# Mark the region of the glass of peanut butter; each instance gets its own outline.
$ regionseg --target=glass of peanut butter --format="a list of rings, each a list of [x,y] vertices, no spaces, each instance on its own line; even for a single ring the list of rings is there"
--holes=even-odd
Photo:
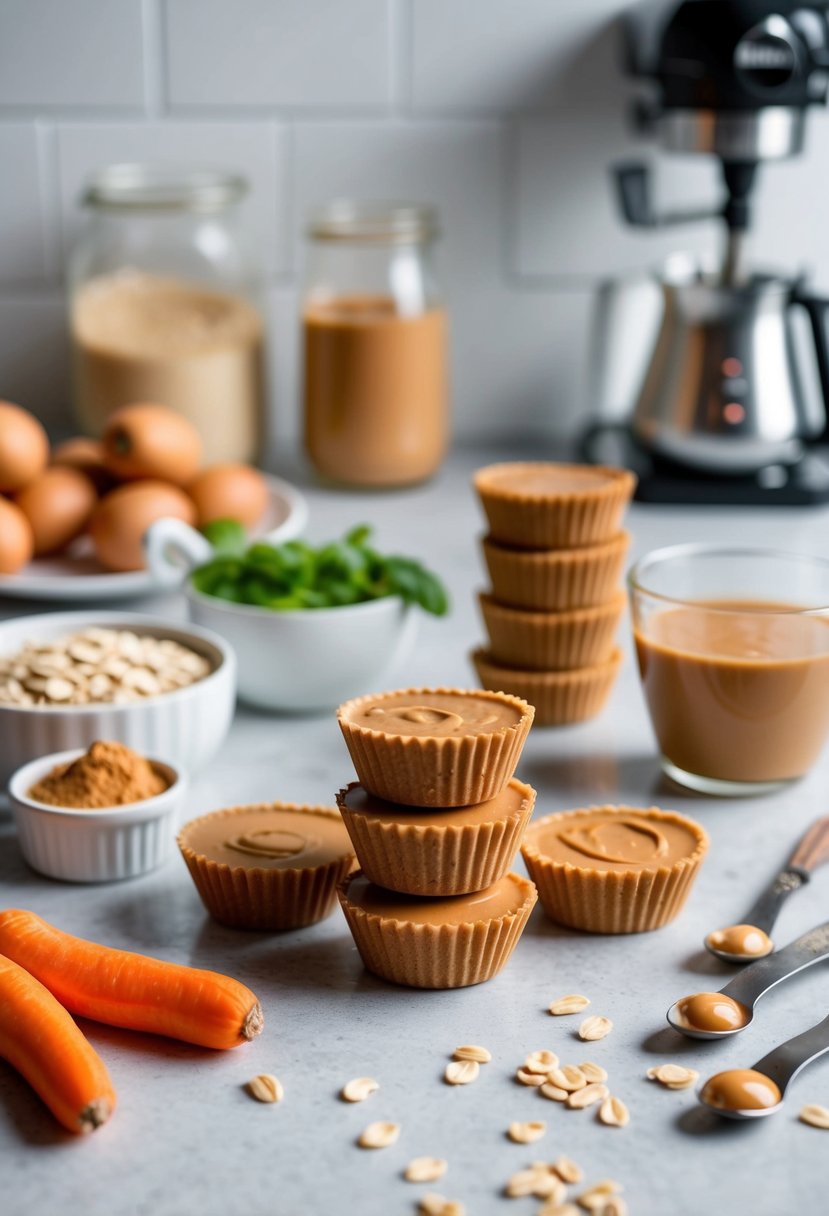
[[[303,311],[305,448],[319,475],[339,485],[383,488],[413,484],[429,478],[442,463],[448,440],[447,322],[434,277],[431,252],[439,230],[434,209],[415,205],[338,201],[325,208],[310,221]]]
[[[69,262],[69,306],[75,414],[80,427],[88,434],[100,435],[110,414],[123,405],[151,401],[175,409],[191,420],[202,437],[205,461],[257,461],[262,443],[264,399],[262,301],[241,207],[248,188],[245,180],[224,171],[149,164],[119,164],[100,170],[87,185],[82,201],[86,221]]]
[[[628,577],[636,648],[642,685],[667,776],[688,787],[715,796],[742,795],[772,790],[801,777],[815,761],[829,732],[829,560],[773,550],[707,545],[679,545],[651,552],[634,566]]]

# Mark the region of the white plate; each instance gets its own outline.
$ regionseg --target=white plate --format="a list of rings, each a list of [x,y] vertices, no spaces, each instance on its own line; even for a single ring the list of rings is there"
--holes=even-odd
[[[88,538],[80,538],[68,553],[35,559],[15,575],[0,575],[0,597],[63,602],[126,599],[152,593],[161,587],[149,570],[116,573],[106,571],[95,558]],[[264,516],[251,534],[275,543],[293,539],[303,531],[307,522],[308,510],[305,498],[297,489],[282,479],[267,474],[270,499]],[[181,582],[187,574],[182,570]]]

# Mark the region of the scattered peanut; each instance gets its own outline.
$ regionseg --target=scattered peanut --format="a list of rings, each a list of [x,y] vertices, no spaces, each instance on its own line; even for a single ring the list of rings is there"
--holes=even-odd
[[[399,1125],[391,1122],[377,1121],[368,1125],[361,1134],[357,1142],[360,1147],[372,1149],[384,1148],[393,1144],[398,1140],[401,1129]]]
[[[587,1062],[577,1065],[589,1082],[605,1082],[608,1078],[608,1074],[604,1068],[592,1062]]]
[[[350,1081],[341,1089],[341,1098],[345,1101],[353,1103],[363,1101],[379,1089],[379,1083],[371,1077],[360,1077]]]
[[[628,1124],[630,1117],[628,1109],[620,1099],[610,1096],[604,1100],[599,1110],[599,1118],[601,1122],[609,1126],[616,1126],[623,1127]]]
[[[508,1137],[514,1142],[524,1144],[532,1143],[543,1137],[546,1132],[546,1123],[542,1121],[530,1121],[526,1122],[514,1122],[510,1124],[507,1133]]]
[[[613,1024],[611,1020],[604,1016],[594,1015],[585,1019],[581,1024],[578,1031],[579,1038],[585,1041],[593,1041],[602,1039],[608,1035],[613,1028]]]
[[[465,1216],[465,1206],[458,1201],[449,1200],[438,1194],[432,1193],[427,1193],[420,1198],[418,1209],[419,1216]]]
[[[605,1100],[610,1095],[607,1086],[601,1083],[590,1083],[583,1088],[569,1094],[566,1103],[567,1107],[573,1109],[581,1109]]]
[[[274,1076],[270,1074],[259,1074],[247,1082],[246,1087],[250,1095],[258,1101],[264,1103],[277,1103],[281,1101],[284,1095],[283,1087],[280,1081]]]
[[[479,1064],[483,1064],[491,1062],[492,1058],[491,1053],[484,1047],[472,1045],[465,1045],[455,1049],[452,1057],[456,1060],[466,1060],[475,1062]]]
[[[560,1016],[572,1014],[580,1012],[590,1004],[589,998],[579,994],[569,994],[553,1001],[549,1007],[549,1013],[555,1016]]]
[[[657,1081],[667,1088],[672,1089],[685,1089],[691,1087],[698,1078],[699,1073],[695,1070],[679,1065],[670,1063],[652,1067],[647,1070],[648,1078]]]
[[[446,1160],[433,1157],[423,1156],[410,1161],[404,1172],[404,1177],[407,1181],[417,1183],[436,1181],[444,1175],[448,1167]]]
[[[580,1182],[583,1177],[583,1172],[576,1162],[564,1156],[560,1156],[555,1163],[553,1167],[558,1175],[565,1183],[572,1184]]]
[[[453,1085],[464,1085],[475,1081],[479,1077],[480,1066],[476,1060],[456,1060],[449,1063],[445,1068],[444,1078],[447,1083]]]
[[[519,1068],[516,1072],[516,1079],[522,1084],[526,1086],[543,1086],[547,1075],[543,1073],[529,1071],[523,1068]]]
[[[571,1092],[556,1085],[548,1080],[540,1087],[539,1092],[542,1096],[550,1100],[561,1102],[566,1102]]]
[[[587,1084],[587,1079],[578,1067],[571,1065],[562,1067],[551,1070],[547,1079],[550,1084],[569,1092],[584,1088]]]
[[[523,1069],[531,1073],[539,1073],[545,1076],[559,1065],[559,1057],[553,1051],[547,1050],[538,1050],[529,1054],[525,1060],[523,1065]]]
[[[803,1122],[811,1126],[822,1129],[829,1129],[829,1108],[816,1104],[806,1104],[800,1110],[799,1115],[799,1119]]]

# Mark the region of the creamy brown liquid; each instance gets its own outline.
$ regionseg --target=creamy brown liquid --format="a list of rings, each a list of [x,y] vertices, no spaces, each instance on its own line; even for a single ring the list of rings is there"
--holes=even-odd
[[[347,719],[356,725],[388,734],[436,737],[490,733],[516,725],[524,715],[519,707],[506,701],[470,694],[438,693],[394,695],[380,698],[375,702],[366,700],[354,706],[347,714]]]
[[[71,320],[76,403],[80,424],[91,433],[100,434],[110,414],[121,405],[144,401],[158,402],[182,413],[194,423],[203,440],[205,462],[255,460],[260,446],[263,414],[262,323],[259,313],[240,296],[208,290],[183,281],[128,271],[92,279],[80,289],[74,301]]]
[[[726,1110],[766,1109],[777,1105],[782,1099],[782,1095],[776,1083],[763,1074],[751,1069],[735,1069],[722,1072],[711,1077],[705,1084],[701,1092],[702,1099],[711,1106]]]
[[[426,828],[455,828],[467,825],[477,825],[507,818],[516,813],[536,797],[532,788],[513,778],[504,789],[494,798],[481,803],[449,810],[433,810],[405,807],[381,799],[370,793],[360,783],[352,783],[337,800],[344,814],[354,813],[381,823],[397,824]]]
[[[243,866],[270,869],[304,868],[323,865],[353,852],[350,840],[338,814],[305,812],[263,806],[213,815],[187,825],[182,834],[184,843],[195,852],[213,861],[235,867]]]
[[[419,897],[396,893],[374,885],[360,874],[348,881],[347,896],[349,902],[368,913],[417,924],[438,925],[453,925],[493,919],[518,910],[523,906],[532,888],[528,881],[513,874],[508,874],[490,887],[475,893],[441,898]]]
[[[722,952],[739,956],[763,956],[773,951],[773,944],[770,938],[763,930],[749,924],[740,924],[713,931],[707,936],[706,941],[710,946]]]
[[[802,775],[816,759],[829,729],[829,620],[820,616],[806,616],[787,605],[750,601],[707,601],[657,612],[649,619],[646,632],[634,631],[642,682],[662,754],[679,768],[693,774],[732,782],[764,782],[790,779]]]
[[[445,455],[448,439],[447,358],[446,318],[443,310],[435,306],[416,316],[400,316],[391,298],[347,297],[329,302],[309,304],[304,311],[305,381],[305,448],[318,471],[335,481],[358,486],[392,486],[418,482],[434,473]]]
[[[749,1020],[748,1010],[732,998],[719,993],[702,992],[681,999],[677,1004],[677,1011],[680,1021],[689,1028],[701,1031],[718,1032],[736,1029],[745,1026]]]
[[[565,819],[531,829],[528,839],[544,856],[579,867],[615,871],[668,866],[696,851],[700,842],[700,834],[696,833],[678,817],[645,817],[630,813],[599,810],[570,815]]]

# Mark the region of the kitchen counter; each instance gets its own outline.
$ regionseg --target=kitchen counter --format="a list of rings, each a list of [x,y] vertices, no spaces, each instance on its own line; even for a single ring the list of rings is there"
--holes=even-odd
[[[717,801],[684,793],[661,778],[625,624],[625,664],[611,700],[598,720],[568,729],[533,729],[517,773],[538,790],[537,813],[604,802],[657,805],[692,814],[711,834],[711,851],[687,906],[675,923],[656,933],[620,938],[589,937],[547,922],[539,905],[506,971],[486,985],[452,992],[422,992],[389,986],[364,971],[339,909],[324,924],[281,936],[236,932],[210,922],[179,857],[135,882],[78,887],[38,878],[20,859],[9,810],[0,808],[0,877],[4,905],[30,908],[71,932],[125,948],[231,973],[253,988],[265,1004],[266,1031],[251,1044],[223,1054],[87,1023],[82,1025],[112,1071],[120,1107],[108,1126],[83,1141],[64,1134],[21,1079],[0,1065],[0,1210],[6,1216],[59,1212],[70,1216],[321,1216],[332,1213],[384,1216],[415,1212],[418,1196],[429,1189],[465,1202],[467,1216],[536,1213],[541,1200],[504,1198],[503,1185],[518,1168],[565,1153],[583,1166],[586,1185],[611,1177],[623,1185],[631,1216],[697,1216],[706,1209],[756,1216],[825,1211],[827,1134],[797,1122],[797,1111],[807,1101],[829,1105],[829,1058],[794,1081],[783,1112],[750,1125],[722,1122],[697,1107],[693,1091],[670,1092],[645,1078],[649,1065],[673,1060],[710,1073],[755,1062],[772,1047],[822,1018],[829,1007],[829,967],[810,969],[764,999],[755,1025],[730,1042],[707,1044],[684,1039],[665,1026],[665,1009],[686,992],[721,986],[734,972],[701,950],[705,931],[740,918],[811,819],[827,811],[829,750],[809,777],[781,793],[749,800]],[[313,538],[325,539],[362,520],[376,524],[379,547],[423,556],[450,584],[454,607],[447,620],[423,619],[415,651],[394,677],[395,685],[474,685],[467,651],[483,637],[474,594],[485,583],[476,540],[483,528],[468,474],[493,453],[461,453],[430,486],[393,494],[361,495],[309,489]],[[276,799],[326,803],[354,775],[333,714],[299,719],[240,710],[221,754],[191,781],[184,819],[229,804]],[[628,515],[634,557],[658,545],[693,540],[729,540],[822,554],[829,534],[829,510],[739,510],[633,507]],[[631,1109],[626,1129],[604,1127],[593,1110],[570,1111],[513,1082],[514,1070],[531,1050],[550,1047],[567,1063],[593,1059],[608,1068],[610,1089]],[[829,868],[786,905],[775,936],[782,944],[825,918],[829,905]],[[611,1017],[615,1028],[604,1041],[582,1045],[574,1034],[580,1017],[550,1018],[549,1001],[571,991],[589,995],[591,1012]],[[472,1086],[448,1087],[441,1076],[453,1049],[461,1043],[483,1043],[494,1055]],[[449,1172],[438,1184],[412,1185],[400,1177],[407,1161],[422,1154],[447,1157]],[[367,1122],[391,1119],[403,1128],[396,1146],[363,1152],[354,1141]],[[260,1071],[278,1074],[286,1095],[276,1107],[252,1102],[242,1085]],[[363,1104],[347,1105],[336,1097],[344,1081],[362,1075],[377,1077],[381,1089]],[[546,1137],[530,1147],[513,1144],[504,1136],[510,1121],[546,1119]],[[174,597],[161,610],[180,617],[183,605]],[[22,610],[6,601],[4,616]]]

